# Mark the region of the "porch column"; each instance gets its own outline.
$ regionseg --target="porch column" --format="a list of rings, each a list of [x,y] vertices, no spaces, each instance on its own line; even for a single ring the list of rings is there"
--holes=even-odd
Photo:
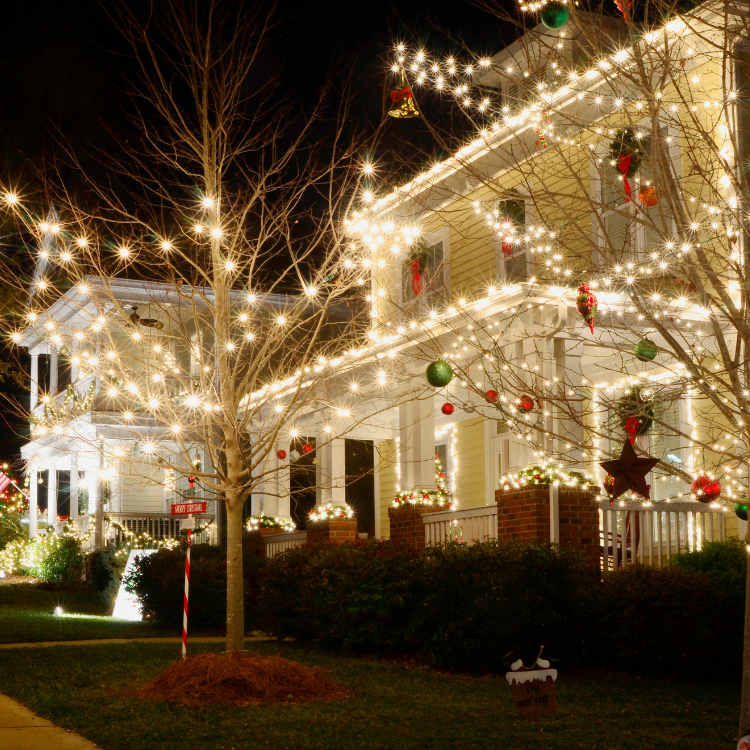
[[[48,467],[48,498],[47,521],[51,525],[56,523],[57,515],[57,491],[58,487],[57,482],[57,473],[55,464],[50,464]]]
[[[30,469],[29,492],[30,497],[29,502],[29,536],[33,538],[37,536],[38,528],[38,468],[34,466]]]
[[[58,390],[58,353],[56,349],[50,349],[49,369],[50,373],[49,378],[49,394],[52,396],[56,394]]]
[[[71,453],[70,458],[70,480],[69,484],[70,490],[70,517],[74,518],[78,517],[78,455]]]
[[[38,405],[39,385],[38,381],[39,375],[39,354],[31,354],[30,371],[30,410],[32,410]]]

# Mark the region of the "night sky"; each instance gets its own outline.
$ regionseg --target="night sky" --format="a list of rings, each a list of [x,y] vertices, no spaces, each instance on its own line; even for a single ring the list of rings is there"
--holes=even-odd
[[[64,153],[63,144],[74,150],[89,170],[103,169],[89,153],[111,147],[107,129],[126,135],[129,126],[123,112],[125,81],[133,80],[136,71],[127,45],[97,2],[78,0],[66,2],[28,1],[5,6],[0,38],[0,69],[2,73],[0,172],[3,182],[17,186],[22,194],[39,191],[44,172]],[[309,105],[318,97],[321,85],[329,79],[338,85],[349,75],[353,77],[352,125],[365,130],[381,121],[383,102],[391,79],[387,70],[394,40],[423,45],[432,53],[461,52],[460,38],[477,54],[493,54],[512,40],[503,38],[495,17],[467,2],[412,0],[395,4],[384,0],[367,3],[306,2],[293,0],[279,4],[277,34],[259,64],[258,76],[281,72],[280,96]],[[431,138],[422,120],[398,121],[389,118],[376,158],[383,158],[399,178],[446,154]],[[432,122],[453,129],[459,139],[464,124],[448,102],[422,97],[419,107]],[[8,427],[0,436],[0,458],[10,458],[24,439],[24,422],[4,414]],[[67,188],[75,193],[78,179],[74,171],[61,172]],[[0,387],[27,402],[27,397],[6,385]],[[5,247],[13,240],[6,236]]]

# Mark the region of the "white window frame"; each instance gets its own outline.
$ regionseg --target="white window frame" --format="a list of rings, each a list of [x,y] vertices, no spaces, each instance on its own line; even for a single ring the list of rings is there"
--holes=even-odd
[[[442,241],[443,245],[442,281],[446,299],[444,300],[438,298],[440,303],[444,303],[450,298],[451,288],[450,259],[450,234],[448,226],[444,226],[433,232],[429,233],[422,238],[424,245],[430,246]],[[434,306],[435,296],[424,291],[417,297],[408,301],[404,297],[404,274],[408,272],[407,262],[404,258],[400,264],[400,271],[398,275],[398,292],[400,304],[402,308],[408,305],[415,305],[415,310],[425,313]]]

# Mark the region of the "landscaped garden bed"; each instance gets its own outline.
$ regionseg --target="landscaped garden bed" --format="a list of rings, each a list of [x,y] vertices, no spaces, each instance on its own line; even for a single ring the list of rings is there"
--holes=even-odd
[[[41,715],[94,741],[105,750],[206,750],[236,750],[258,748],[301,750],[352,748],[423,750],[450,748],[525,750],[539,746],[533,719],[517,718],[506,680],[501,676],[472,676],[442,673],[369,658],[335,655],[293,644],[265,642],[250,645],[255,654],[277,654],[309,666],[324,668],[352,696],[339,700],[287,705],[211,706],[201,709],[141,700],[131,693],[179,658],[179,645],[144,644],[61,647],[4,651],[0,667],[0,689]],[[560,673],[556,684],[559,713],[542,719],[544,746],[549,750],[574,748],[632,750],[702,750],[718,746],[716,737],[735,737],[739,684],[652,680],[600,672]],[[223,648],[194,645],[190,653],[219,652]]]

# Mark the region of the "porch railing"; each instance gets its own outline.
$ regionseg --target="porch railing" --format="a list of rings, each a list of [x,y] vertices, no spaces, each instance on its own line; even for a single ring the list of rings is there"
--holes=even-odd
[[[496,539],[498,534],[497,521],[497,505],[490,505],[480,507],[426,514],[422,516],[425,533],[425,544],[427,545],[450,541],[456,541],[466,543],[488,539]]]
[[[292,548],[299,547],[307,541],[307,531],[298,531],[294,532],[281,534],[273,534],[264,538],[265,550],[266,557],[272,557],[285,551]]]
[[[610,506],[609,501],[600,501],[600,539],[604,574],[615,571],[636,562],[663,567],[672,556],[688,551],[699,549],[704,541],[724,541],[726,537],[726,511],[697,502],[675,502],[646,507],[638,503]]]

